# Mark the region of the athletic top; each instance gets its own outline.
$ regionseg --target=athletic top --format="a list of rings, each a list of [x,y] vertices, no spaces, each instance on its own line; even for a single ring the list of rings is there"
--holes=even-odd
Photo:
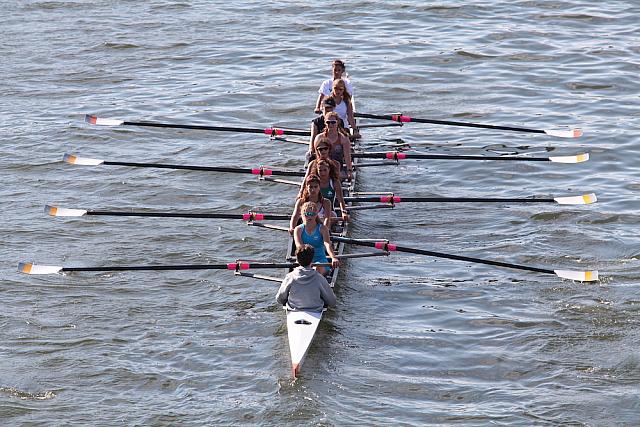
[[[331,94],[333,85],[333,77],[323,81],[318,91],[318,93],[328,97]],[[346,90],[353,96],[353,86],[348,78],[343,77],[342,79],[345,83]]]
[[[324,245],[324,240],[322,235],[320,231],[321,224],[317,224],[313,232],[309,235],[306,231],[306,228],[304,224],[299,225],[299,227],[302,227],[301,237],[302,243],[312,245],[315,251],[314,257],[312,263],[324,263],[328,262]]]
[[[329,178],[329,185],[328,187],[320,188],[321,194],[322,194],[324,198],[326,198],[331,201],[332,205],[335,205],[335,201],[336,193],[333,182],[333,179]]]
[[[338,141],[341,139],[340,136],[337,143],[333,144],[332,143],[332,147],[330,155],[331,159],[335,160],[336,161],[342,166],[344,163],[344,154],[343,145]]]
[[[338,114],[341,120],[343,121],[345,129],[349,129],[351,127],[350,126],[347,119],[347,105],[343,99],[341,102],[334,107],[334,111]]]

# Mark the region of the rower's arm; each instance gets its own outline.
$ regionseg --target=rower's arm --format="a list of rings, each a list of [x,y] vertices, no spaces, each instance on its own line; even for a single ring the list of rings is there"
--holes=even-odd
[[[359,134],[354,116],[353,107],[351,102],[347,103],[347,120],[349,124],[353,130],[354,134],[355,137],[359,136]]]
[[[312,121],[311,125],[310,134],[309,145],[308,152],[312,154],[314,151],[315,139],[318,133],[317,126],[316,128],[315,122]]]
[[[342,211],[343,215],[347,213],[346,208],[346,203],[345,203],[341,184],[340,179],[336,179],[332,181],[336,192],[336,198],[340,207]]]
[[[337,259],[335,254],[333,250],[333,248],[330,237],[329,230],[326,226],[322,225],[321,228],[321,232],[323,237],[325,249],[330,258],[335,259]]]
[[[344,157],[346,167],[350,177],[352,176],[353,171],[353,167],[351,155],[351,144],[348,138],[346,137],[342,137],[342,141]]]
[[[291,216],[289,229],[292,230],[296,228],[298,220],[300,219],[300,200],[302,199],[297,199]],[[296,238],[296,245],[298,245],[298,242]]]
[[[315,113],[318,114],[321,112],[320,107],[322,102],[324,98],[324,94],[320,93],[319,93],[316,104],[315,109]]]
[[[287,304],[289,293],[290,287],[292,283],[291,279],[287,275],[283,280],[276,296],[276,302],[281,305],[283,306]]]

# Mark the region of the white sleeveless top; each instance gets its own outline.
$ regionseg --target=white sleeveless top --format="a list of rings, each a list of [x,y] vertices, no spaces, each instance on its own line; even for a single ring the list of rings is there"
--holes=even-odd
[[[334,107],[334,112],[336,112],[342,120],[344,125],[345,129],[349,129],[350,127],[349,123],[347,119],[347,105],[343,99],[341,102]]]

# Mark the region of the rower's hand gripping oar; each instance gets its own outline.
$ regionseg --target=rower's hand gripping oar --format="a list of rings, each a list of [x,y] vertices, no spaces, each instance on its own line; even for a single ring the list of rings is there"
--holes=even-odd
[[[85,121],[93,125],[110,126],[131,126],[180,129],[201,130],[246,133],[256,133],[265,134],[269,136],[293,135],[306,136],[310,135],[309,131],[281,129],[273,127],[263,128],[251,128],[224,126],[214,126],[198,125],[180,124],[153,122],[148,122],[128,121],[98,117],[94,115],[85,115]]]
[[[383,240],[366,240],[347,238],[336,236],[331,236],[332,241],[371,247],[389,252],[395,251],[423,255],[440,258],[444,258],[501,267],[555,275],[562,278],[579,281],[598,281],[598,271],[594,270],[588,271],[554,270],[508,263],[452,254],[449,254],[426,250],[395,245]]]
[[[374,119],[389,120],[401,123],[407,123],[411,122],[451,126],[467,127],[499,130],[545,134],[551,136],[563,138],[579,138],[583,133],[581,129],[558,130],[552,129],[536,129],[519,127],[492,125],[464,122],[428,119],[416,118],[400,114],[379,115],[355,112],[354,117]]]

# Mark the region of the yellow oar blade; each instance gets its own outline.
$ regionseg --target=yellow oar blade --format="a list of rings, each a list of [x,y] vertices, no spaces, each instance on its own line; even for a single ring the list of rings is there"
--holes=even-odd
[[[597,281],[599,279],[597,270],[587,271],[581,271],[559,270],[554,270],[557,276],[567,279],[572,280],[578,281],[585,282]]]
[[[593,193],[589,193],[591,194],[586,194],[581,196],[559,197],[553,198],[557,203],[563,205],[583,205],[595,203],[597,202],[597,196]]]

